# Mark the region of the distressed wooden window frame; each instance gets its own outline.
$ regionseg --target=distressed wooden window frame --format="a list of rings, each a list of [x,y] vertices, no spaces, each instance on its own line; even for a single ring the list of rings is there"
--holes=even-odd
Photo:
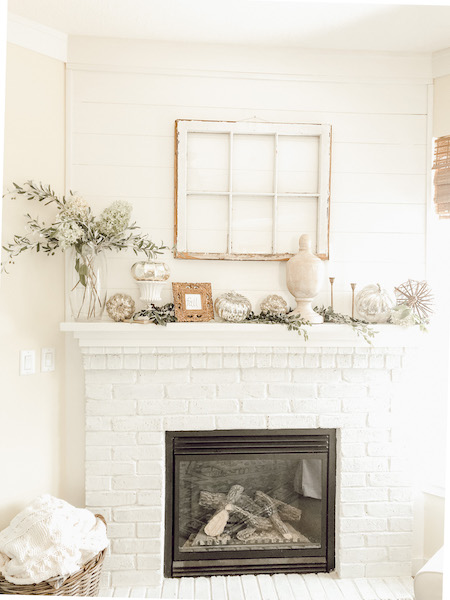
[[[273,197],[272,218],[272,249],[276,244],[277,208],[278,197],[317,197],[316,247],[315,251],[318,257],[324,260],[329,258],[330,181],[331,171],[331,147],[332,129],[330,124],[297,124],[256,122],[206,121],[178,119],[175,123],[175,225],[174,230],[175,244],[174,257],[182,259],[244,260],[288,260],[294,253],[234,253],[231,248],[231,232],[233,195],[241,197],[242,193],[233,192],[232,183],[232,159],[233,135],[273,135],[275,147],[274,158],[274,189],[272,193],[264,194]],[[187,190],[188,173],[187,154],[188,133],[224,133],[230,135],[229,178],[228,192],[219,192],[220,195],[228,196],[228,251],[224,253],[206,253],[189,251],[187,245],[187,198],[189,194],[198,194],[198,191]],[[317,137],[319,141],[318,172],[318,187],[316,193],[306,192],[278,193],[277,186],[277,160],[278,136],[294,136]],[[202,190],[201,194],[218,195],[217,191],[208,191]],[[261,196],[258,192],[246,195]],[[299,236],[305,232],[299,231]]]

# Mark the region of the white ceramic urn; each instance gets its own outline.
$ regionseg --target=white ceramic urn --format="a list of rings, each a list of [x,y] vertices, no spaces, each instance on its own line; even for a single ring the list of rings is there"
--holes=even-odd
[[[288,261],[286,273],[287,281],[287,286],[290,292],[295,298],[297,305],[292,314],[296,314],[314,324],[323,323],[323,318],[313,310],[312,301],[319,292],[323,283],[324,266],[322,260],[312,253],[311,248],[311,240],[309,235],[305,234],[299,238],[299,252]]]

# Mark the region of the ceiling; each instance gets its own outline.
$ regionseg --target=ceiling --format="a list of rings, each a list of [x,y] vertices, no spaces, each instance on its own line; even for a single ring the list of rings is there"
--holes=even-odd
[[[294,0],[8,0],[9,12],[72,35],[148,39],[162,41],[207,42],[231,44],[258,44],[320,49],[409,52],[433,52],[450,46],[450,2],[436,1],[441,5],[407,4],[402,0],[395,5],[384,1],[340,3],[332,0],[326,3],[316,1],[302,2]]]

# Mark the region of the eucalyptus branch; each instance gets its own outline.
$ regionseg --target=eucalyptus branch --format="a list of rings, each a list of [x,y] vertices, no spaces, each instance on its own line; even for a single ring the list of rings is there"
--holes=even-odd
[[[152,304],[152,308],[143,309],[135,313],[132,318],[133,321],[145,320],[146,322],[153,323],[157,325],[165,326],[169,323],[176,322],[177,320],[175,316],[174,305],[173,303],[168,303],[160,307]]]
[[[323,306],[319,307],[314,307],[314,311],[323,317],[325,323],[332,323],[349,325],[353,328],[357,335],[363,337],[368,344],[373,345],[371,340],[375,335],[376,331],[374,331],[370,325],[365,321],[353,318],[349,316],[335,312],[330,305],[327,309]]]
[[[260,314],[256,315],[252,311],[244,322],[249,322],[267,324],[278,324],[286,326],[289,331],[295,331],[299,335],[303,335],[305,342],[308,338],[308,332],[306,327],[311,325],[311,323],[297,315],[289,314],[274,314],[261,312]]]

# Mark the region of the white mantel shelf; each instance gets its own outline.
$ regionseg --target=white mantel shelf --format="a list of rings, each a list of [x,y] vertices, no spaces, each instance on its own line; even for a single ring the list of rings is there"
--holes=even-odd
[[[82,347],[169,347],[173,346],[186,347],[234,347],[333,347],[370,347],[362,337],[357,335],[350,326],[333,324],[315,325],[308,327],[308,340],[281,325],[245,323],[238,324],[219,322],[195,323],[172,323],[165,327],[152,324],[102,322],[65,322],[60,325],[61,331],[72,333]],[[405,328],[392,325],[374,325],[373,329],[378,332],[372,340],[372,347],[416,347],[421,345],[423,335],[417,327]]]

